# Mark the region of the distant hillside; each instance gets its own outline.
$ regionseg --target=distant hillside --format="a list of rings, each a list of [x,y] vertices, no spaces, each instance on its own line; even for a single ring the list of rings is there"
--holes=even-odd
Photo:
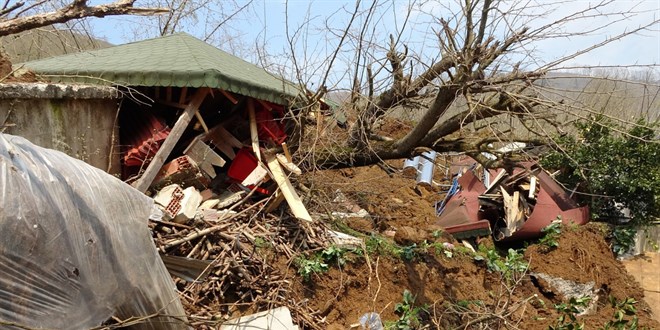
[[[81,34],[67,30],[57,30],[51,27],[46,28],[35,29],[14,35],[0,38],[0,46],[9,57],[12,63],[19,63],[44,58],[87,50],[93,49],[106,48],[112,46],[110,43]]]
[[[488,126],[490,130],[507,134],[515,132],[516,136],[526,138],[536,138],[540,135],[552,135],[573,130],[573,122],[600,114],[619,124],[626,126],[641,119],[652,122],[660,120],[660,88],[656,82],[647,83],[637,80],[611,79],[564,73],[553,73],[536,82],[525,95],[537,93],[544,99],[562,103],[551,108],[539,107],[535,119],[528,115],[523,117],[509,116],[505,118],[490,118],[480,125],[466,125],[462,130],[463,134]],[[392,109],[388,113],[389,117],[405,121],[417,122],[428,108],[434,95],[420,97]],[[465,98],[459,97],[441,118],[447,119],[467,109]],[[555,125],[548,124],[546,120],[551,120]]]

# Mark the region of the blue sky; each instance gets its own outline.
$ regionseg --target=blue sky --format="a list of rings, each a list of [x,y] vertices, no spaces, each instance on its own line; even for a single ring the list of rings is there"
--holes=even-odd
[[[286,18],[288,17],[289,33],[293,34],[297,27],[305,26],[295,44],[298,63],[317,76],[337,44],[337,38],[332,33],[347,25],[350,17],[348,12],[355,6],[355,2],[334,0],[313,1],[293,0],[288,2],[288,9],[284,0],[255,0],[250,9],[238,15],[230,22],[227,35],[234,37],[214,41],[215,45],[254,62],[258,59],[257,48],[266,49],[270,64],[291,69],[292,62],[286,36]],[[597,26],[611,25],[583,36],[566,36],[537,41],[520,51],[532,53],[517,55],[524,62],[541,64],[572,53],[589,45],[596,44],[623,32],[660,18],[660,0],[631,1],[627,0],[617,0],[607,7],[609,12],[634,11],[634,15],[624,19],[621,15],[605,17],[585,17],[565,26],[563,31],[586,32]],[[655,23],[652,28],[642,33],[613,42],[601,48],[567,61],[566,66],[630,65],[660,63],[660,23]],[[434,30],[438,28],[436,16],[451,20],[451,12],[457,8],[454,1],[425,1],[423,5],[416,6],[411,14],[407,28],[401,39],[408,45],[410,54],[426,60],[438,57],[439,52]],[[106,38],[111,43],[118,44],[157,35],[154,22],[140,17],[114,17],[92,20],[95,35]],[[402,0],[380,1],[369,32],[373,34],[371,46],[375,49],[387,45],[388,36],[401,27],[410,2]],[[525,23],[533,29],[598,3],[591,1],[560,1],[530,0],[527,6],[542,7],[525,13],[542,14],[542,18],[517,16],[518,23]],[[346,47],[346,51],[339,54],[331,80],[345,80],[348,68],[355,60],[353,47]],[[203,37],[206,31],[202,24],[187,24],[182,30],[198,37]],[[519,6],[516,1],[510,1],[500,8],[508,14],[513,15]],[[366,11],[373,2],[363,1],[360,8]],[[381,49],[376,56],[384,56],[385,49]],[[360,26],[362,17],[353,25]],[[501,31],[503,23],[495,31]],[[506,9],[507,4],[514,9]],[[360,31],[357,27],[352,32]]]

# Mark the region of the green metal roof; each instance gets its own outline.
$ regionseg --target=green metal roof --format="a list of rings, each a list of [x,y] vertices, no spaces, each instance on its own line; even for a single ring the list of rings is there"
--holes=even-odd
[[[82,52],[23,63],[26,68],[55,82],[69,82],[134,86],[211,87],[281,104],[285,104],[287,98],[295,97],[299,90],[290,82],[269,73],[263,69],[214,47],[185,33],[178,33],[172,35],[91,51]]]

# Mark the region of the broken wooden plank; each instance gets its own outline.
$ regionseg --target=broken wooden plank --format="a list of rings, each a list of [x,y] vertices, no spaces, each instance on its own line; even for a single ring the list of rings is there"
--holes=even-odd
[[[502,181],[506,174],[506,172],[503,168],[492,181],[491,181],[489,186],[484,193],[486,194],[491,192],[491,191],[498,183]]]
[[[284,168],[288,171],[292,173],[297,175],[301,175],[302,173],[301,169],[296,165],[288,160],[285,155],[279,154],[277,154],[276,157],[277,159]]]
[[[222,193],[218,196],[219,202],[216,206],[218,209],[222,209],[230,206],[238,202],[242,199],[246,192],[242,191],[231,191],[229,190]]]
[[[206,135],[204,139],[209,140],[222,152],[230,159],[233,160],[236,155],[232,147],[241,148],[245,146],[221,125],[217,125],[209,131]]]
[[[256,167],[254,169],[241,183],[242,185],[247,186],[257,186],[261,184],[264,180],[268,174],[268,171],[263,167],[262,163],[258,163]]]
[[[211,138],[218,137],[222,139],[226,143],[233,147],[240,148],[244,147],[245,145],[235,137],[220,124],[212,129],[208,136]]]
[[[134,187],[142,192],[146,192],[165,161],[186,129],[194,114],[201,105],[209,91],[209,88],[199,88],[196,92],[189,104],[176,122],[170,133],[163,143],[143,174],[135,183]]]
[[[537,182],[537,178],[536,176],[532,176],[530,180],[530,186],[528,196],[528,198],[533,199],[535,198],[535,194]]]
[[[277,189],[273,195],[274,198],[272,198],[267,202],[265,210],[266,213],[269,213],[275,210],[285,199],[285,198],[283,194],[280,189]]]
[[[519,210],[519,202],[520,194],[518,191],[514,191],[513,195],[510,197],[509,212],[508,223],[509,221],[511,225],[515,224],[518,216]]]
[[[266,155],[268,168],[270,169],[272,177],[278,185],[294,216],[300,219],[308,221],[312,221],[311,217],[298,194],[296,192],[288,178],[284,173],[276,157],[272,155]]]
[[[262,161],[261,157],[261,153],[259,148],[258,127],[257,129],[256,117],[255,113],[254,100],[250,98],[247,105],[249,116],[249,122],[251,137],[251,143],[253,151],[259,161]]]
[[[197,163],[200,169],[201,169],[212,178],[215,178],[216,174],[215,170],[213,166],[223,167],[225,165],[226,161],[207,145],[202,141],[201,136],[197,136],[193,141],[184,151],[184,154],[187,155]]]
[[[288,161],[291,162],[292,162],[292,157],[289,151],[288,146],[286,142],[283,142],[281,145],[285,156]]]

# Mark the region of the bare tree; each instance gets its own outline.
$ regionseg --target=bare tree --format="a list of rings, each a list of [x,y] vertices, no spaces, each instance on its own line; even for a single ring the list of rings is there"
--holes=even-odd
[[[422,23],[432,27],[435,42],[433,54],[428,52],[429,44],[423,44],[417,52],[408,43],[413,35],[420,32],[420,24],[410,29],[410,11],[428,4],[424,2],[410,2],[408,15],[403,15],[389,38],[378,34],[378,25],[384,14],[377,9],[392,10],[392,4],[373,2],[366,5],[357,0],[356,7],[343,9],[353,17],[343,29],[327,28],[335,37],[335,50],[328,54],[325,65],[311,62],[315,71],[306,76],[300,63],[311,63],[298,53],[299,44],[307,41],[300,35],[309,27],[301,26],[287,27],[294,77],[302,86],[315,79],[319,90],[308,98],[309,111],[317,111],[314,103],[334,87],[329,81],[327,72],[338,67],[334,61],[339,55],[346,59],[344,81],[350,81],[350,101],[347,107],[353,118],[348,136],[339,146],[335,138],[330,145],[320,145],[320,139],[305,133],[301,150],[310,164],[322,167],[341,167],[373,164],[386,159],[404,158],[431,149],[439,151],[464,151],[488,167],[508,165],[507,158],[488,159],[482,155],[482,151],[491,151],[500,142],[516,140],[538,144],[547,143],[553,134],[562,130],[559,114],[573,114],[577,105],[567,103],[563,95],[539,83],[539,79],[547,80],[553,72],[578,68],[567,65],[580,56],[632,35],[648,31],[660,21],[655,18],[596,42],[585,44],[572,52],[541,61],[536,49],[540,43],[556,39],[577,38],[603,32],[614,24],[628,22],[640,12],[633,9],[618,9],[615,1],[602,1],[551,20],[546,19],[550,12],[569,2],[542,3],[490,0],[463,0],[445,8]],[[377,126],[392,115],[392,111],[416,111],[416,120],[395,140],[375,134]],[[569,30],[579,22],[584,22],[582,30]],[[587,113],[597,111],[583,106],[581,110]],[[325,68],[327,73],[319,74],[319,68]],[[388,39],[386,46],[381,42]]]
[[[179,32],[187,32],[206,42],[210,43],[240,57],[253,53],[247,45],[251,43],[244,38],[245,31],[241,31],[237,26],[242,20],[247,20],[251,15],[253,0],[229,0],[225,1],[205,0],[143,0],[139,3],[146,6],[166,8],[170,9],[166,14],[142,18],[126,18],[131,23],[126,27],[119,27],[121,31],[126,32],[125,39],[130,40],[139,40],[172,34]]]

